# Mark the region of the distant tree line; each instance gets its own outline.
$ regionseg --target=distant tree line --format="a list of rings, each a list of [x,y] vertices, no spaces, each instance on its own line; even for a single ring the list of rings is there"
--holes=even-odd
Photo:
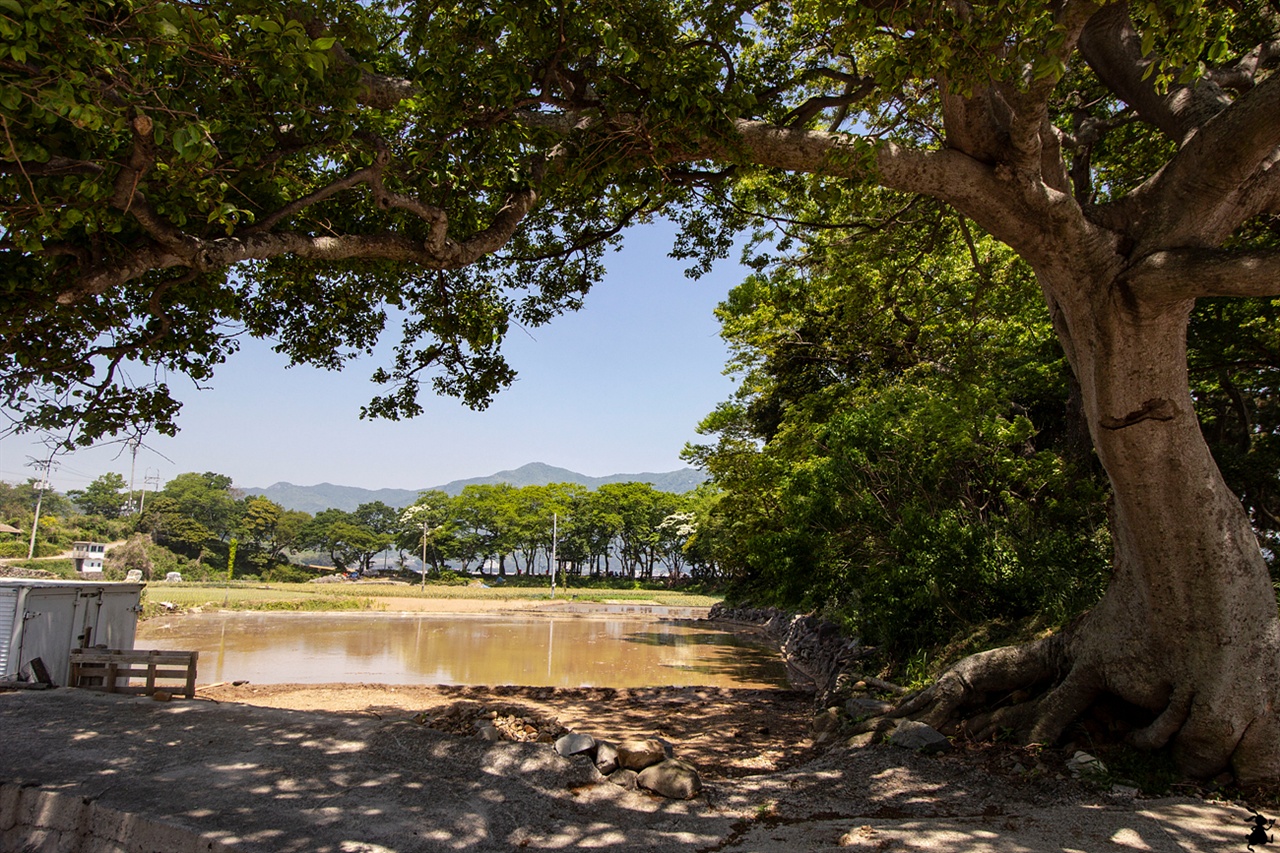
[[[403,550],[417,551],[436,574],[453,564],[466,572],[474,567],[501,575],[549,572],[554,537],[556,569],[578,576],[619,576],[635,579],[692,577],[710,578],[718,575],[718,567],[701,538],[699,518],[705,518],[718,495],[707,487],[680,495],[661,491],[644,482],[608,483],[592,491],[578,484],[562,483],[516,487],[507,484],[466,486],[457,497],[436,490],[423,492],[417,501],[400,514],[402,528],[396,544]]]
[[[148,578],[160,565],[195,579],[226,568],[230,541],[237,541],[236,573],[272,580],[302,579],[298,569],[290,565],[290,557],[313,551],[340,571],[369,572],[378,555],[394,554],[396,568],[404,568],[417,556],[435,577],[452,570],[497,575],[545,574],[550,570],[553,542],[558,569],[571,575],[639,579],[718,576],[711,541],[710,510],[720,497],[709,487],[681,495],[660,491],[645,483],[613,483],[592,491],[578,484],[560,483],[541,486],[471,485],[454,497],[437,490],[423,492],[415,503],[402,511],[377,500],[350,510],[328,509],[314,515],[286,508],[262,496],[246,496],[223,474],[188,472],[174,477],[157,494],[130,495],[120,474],[106,473],[81,490],[44,494],[38,553],[55,553],[76,538],[118,540],[142,533],[151,543],[134,543],[127,552],[128,568],[140,568]],[[35,481],[18,485],[0,484],[0,518],[29,531],[36,498]],[[3,556],[26,556],[25,543],[13,539]]]

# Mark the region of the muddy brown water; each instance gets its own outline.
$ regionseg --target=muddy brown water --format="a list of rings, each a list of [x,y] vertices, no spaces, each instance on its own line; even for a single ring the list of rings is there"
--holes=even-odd
[[[774,649],[762,639],[714,623],[678,617],[689,612],[649,607],[646,612],[599,612],[549,615],[509,614],[360,614],[245,612],[192,614],[151,620],[139,626],[136,648],[199,650],[198,681],[200,685],[245,679],[257,683],[318,683],[341,682],[401,684],[517,685],[571,687],[713,686],[722,687],[787,687],[785,668]]]

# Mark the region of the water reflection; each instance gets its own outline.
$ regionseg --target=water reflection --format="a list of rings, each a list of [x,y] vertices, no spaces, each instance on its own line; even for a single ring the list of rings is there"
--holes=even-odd
[[[364,682],[368,683],[625,687],[701,685],[747,687],[786,687],[785,669],[771,648],[708,623],[668,618],[494,615],[217,613],[152,620],[139,626],[137,648],[199,650],[199,684],[246,679],[260,683]]]

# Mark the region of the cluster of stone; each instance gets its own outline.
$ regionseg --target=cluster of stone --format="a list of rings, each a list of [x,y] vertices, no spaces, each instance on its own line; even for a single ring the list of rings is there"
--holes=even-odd
[[[602,778],[629,790],[642,789],[673,799],[689,799],[701,792],[701,779],[694,766],[675,758],[671,744],[658,738],[612,742],[569,731],[556,720],[538,715],[516,705],[492,705],[463,701],[438,710],[421,712],[412,718],[417,724],[455,735],[470,736],[491,743],[506,741],[554,744],[555,751],[565,757],[579,756],[590,760]]]
[[[456,735],[471,736],[489,742],[507,741],[551,743],[567,730],[553,719],[542,717],[517,706],[483,706],[478,703],[461,702],[434,713],[422,712],[413,718],[418,724]]]
[[[673,799],[692,799],[702,790],[700,776],[693,766],[674,757],[671,745],[660,739],[631,740],[614,743],[596,739],[586,734],[569,732],[555,741],[555,750],[564,757],[583,756],[591,760],[600,774],[613,783],[631,790],[639,788]]]
[[[34,569],[5,565],[0,565],[0,577],[23,579],[57,579],[58,575],[50,571],[39,569]]]
[[[815,713],[812,726],[815,745],[843,743],[862,745],[878,740],[923,753],[935,753],[951,747],[945,736],[922,722],[894,719],[890,715],[899,699],[907,693],[906,688],[861,672],[861,662],[875,649],[862,646],[857,639],[844,636],[836,625],[811,615],[795,614],[773,608],[730,608],[717,603],[710,611],[708,619],[757,625],[778,644],[792,683],[798,688],[814,691]]]

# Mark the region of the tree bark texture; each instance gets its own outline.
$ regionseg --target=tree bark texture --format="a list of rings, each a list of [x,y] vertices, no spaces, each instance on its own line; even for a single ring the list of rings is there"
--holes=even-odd
[[[1276,258],[1267,251],[1233,254],[1219,247],[1248,217],[1272,211],[1277,174],[1274,108],[1280,78],[1274,75],[1235,102],[1220,98],[1211,109],[1189,98],[1129,99],[1139,114],[1183,143],[1164,169],[1126,196],[1093,208],[1071,194],[1068,164],[990,143],[1033,124],[1015,114],[1000,127],[991,127],[981,97],[952,104],[947,119],[949,148],[934,158],[881,153],[882,183],[944,198],[1018,251],[1036,271],[1057,332],[1079,384],[1081,403],[1097,455],[1112,484],[1113,577],[1094,610],[1054,636],[1027,646],[994,650],[962,661],[896,712],[943,726],[962,720],[980,736],[1011,726],[1030,742],[1055,743],[1094,702],[1109,695],[1146,711],[1149,722],[1129,735],[1132,744],[1149,749],[1170,747],[1184,773],[1204,779],[1230,769],[1244,783],[1280,779],[1280,615],[1267,566],[1241,501],[1227,487],[1202,435],[1190,396],[1185,335],[1196,296],[1274,294],[1280,287]],[[1137,93],[1124,7],[1105,9],[1085,29],[1089,62],[1100,77],[1120,79]],[[1058,149],[1038,120],[1045,152]]]
[[[1169,746],[1184,773],[1205,779],[1230,769],[1241,783],[1274,780],[1280,771],[1280,618],[1267,566],[1242,504],[1226,485],[1202,435],[1191,401],[1186,365],[1186,329],[1193,302],[1136,300],[1123,281],[1118,258],[1103,248],[1070,264],[1045,264],[1037,270],[1060,337],[1080,385],[1083,407],[1094,445],[1113,487],[1114,574],[1104,597],[1091,612],[1059,634],[1025,647],[999,649],[966,659],[898,711],[942,727],[962,719],[979,736],[1012,726],[1029,742],[1054,743],[1098,699],[1110,695],[1146,711],[1152,721],[1128,736],[1134,745],[1151,750]],[[1011,695],[1023,701],[987,711]]]

